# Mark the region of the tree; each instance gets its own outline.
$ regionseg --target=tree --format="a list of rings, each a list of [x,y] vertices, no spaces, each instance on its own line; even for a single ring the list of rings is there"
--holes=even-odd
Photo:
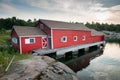
[[[30,19],[28,19],[27,22],[32,22],[32,20]]]
[[[37,21],[35,17],[34,20],[35,23]]]

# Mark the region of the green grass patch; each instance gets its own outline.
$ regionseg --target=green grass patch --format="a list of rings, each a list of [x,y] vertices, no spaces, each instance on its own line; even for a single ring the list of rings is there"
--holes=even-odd
[[[17,53],[15,56],[14,62],[15,61],[26,59],[31,57],[31,55],[29,54],[23,54]]]
[[[10,32],[7,31],[5,32],[0,33],[0,45],[4,46],[5,45],[10,44]]]
[[[14,55],[15,55],[14,61],[12,62],[15,62],[19,60],[26,59],[32,56],[29,54],[25,54],[23,55],[18,52],[11,47],[10,46],[11,41],[10,40],[10,32],[12,31],[8,30],[10,31],[2,30],[0,32],[0,77],[3,72],[4,74],[4,72],[11,60]]]
[[[5,70],[10,62],[13,56],[15,55],[15,57],[13,61],[13,62],[17,62],[15,61],[26,59],[31,57],[31,55],[29,54],[23,54],[23,55],[18,52],[11,47],[9,46],[5,47],[0,47],[0,76],[4,76],[3,75],[5,72]]]

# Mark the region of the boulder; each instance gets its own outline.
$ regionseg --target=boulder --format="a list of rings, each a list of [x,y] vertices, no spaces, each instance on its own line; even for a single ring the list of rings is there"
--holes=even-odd
[[[11,67],[10,67],[8,72],[11,72],[9,73],[8,73],[1,78],[0,79],[1,80],[79,80],[79,79],[73,71],[65,65],[63,63],[55,61],[54,59],[47,56],[34,56],[28,59],[18,61],[12,64]]]

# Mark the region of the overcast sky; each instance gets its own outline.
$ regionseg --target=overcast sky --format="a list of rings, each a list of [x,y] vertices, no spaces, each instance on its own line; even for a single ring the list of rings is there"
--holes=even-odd
[[[34,18],[39,19],[46,19],[62,21],[70,22],[93,22],[91,21],[98,22],[109,23],[120,24],[120,0],[0,0],[0,18],[4,18],[16,16],[17,18],[24,19],[26,20],[31,19],[33,20]]]

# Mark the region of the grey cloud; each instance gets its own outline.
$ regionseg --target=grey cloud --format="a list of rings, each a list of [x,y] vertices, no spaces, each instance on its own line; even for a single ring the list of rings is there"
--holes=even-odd
[[[46,0],[39,0],[35,1],[31,0],[28,0],[28,3],[30,3],[30,5],[36,7],[45,9],[49,10],[53,10],[68,11],[80,11],[80,10],[84,11],[88,11],[90,7],[95,6],[98,4],[96,0],[50,0],[52,1]]]
[[[115,6],[120,4],[120,0],[97,0],[102,3],[104,7],[110,7]]]
[[[26,8],[26,4],[33,8],[33,12],[31,13],[30,13],[31,11],[25,8],[22,9],[24,10],[17,10],[15,6],[14,8],[13,5],[9,5],[9,3],[12,3],[10,2],[14,0],[2,0],[2,2],[3,2],[8,4],[2,4],[0,0],[0,9],[1,7],[0,12],[1,10],[3,11],[4,9],[4,12],[10,13],[15,16],[25,17],[23,16],[26,15],[27,15],[27,18],[31,17],[32,18],[39,18],[52,19],[54,20],[69,21],[67,22],[71,21],[84,22],[88,22],[97,21],[96,18],[95,14],[98,13],[108,13],[112,16],[108,16],[110,17],[105,21],[103,22],[120,23],[120,18],[119,16],[120,12],[120,8],[119,4],[118,6],[107,7],[103,5],[105,5],[102,1],[104,0],[27,0],[23,1],[25,2],[25,6]],[[18,4],[20,7],[19,1]],[[17,0],[16,1],[17,3]],[[44,12],[45,11],[47,12]]]

